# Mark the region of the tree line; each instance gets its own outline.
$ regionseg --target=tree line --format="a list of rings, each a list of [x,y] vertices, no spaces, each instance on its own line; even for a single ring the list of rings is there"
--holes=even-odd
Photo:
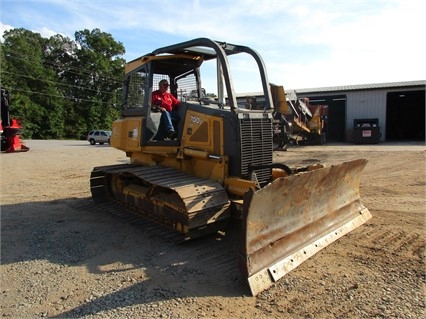
[[[94,129],[107,129],[111,127],[111,122],[119,117],[120,111],[125,61],[123,57],[125,49],[122,43],[115,41],[111,34],[102,32],[98,29],[77,31],[74,40],[59,34],[44,39],[40,34],[20,28],[4,31],[0,54],[0,72],[1,86],[9,91],[10,101],[10,117],[18,119],[23,127],[23,137],[31,139],[80,139],[87,135],[88,131]]]

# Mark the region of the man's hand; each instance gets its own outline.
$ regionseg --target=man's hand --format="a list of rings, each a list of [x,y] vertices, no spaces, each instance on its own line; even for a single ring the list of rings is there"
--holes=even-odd
[[[155,105],[151,107],[151,111],[154,112],[162,112],[162,108],[159,106],[155,106]]]
[[[165,112],[166,110],[166,109],[160,106],[152,106],[151,109],[153,112]]]

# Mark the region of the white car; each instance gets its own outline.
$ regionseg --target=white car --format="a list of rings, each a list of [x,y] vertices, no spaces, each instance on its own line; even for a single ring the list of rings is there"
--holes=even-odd
[[[90,143],[92,145],[96,145],[94,144],[98,143],[102,146],[105,142],[106,143],[110,144],[110,141],[111,131],[101,130],[93,130],[88,133],[87,139]]]

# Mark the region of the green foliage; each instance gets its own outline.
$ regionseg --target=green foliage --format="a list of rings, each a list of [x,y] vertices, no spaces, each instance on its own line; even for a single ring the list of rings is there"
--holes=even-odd
[[[74,41],[61,35],[56,35],[46,39],[39,34],[21,28],[5,31],[3,35],[4,41],[1,45],[0,56],[1,86],[8,90],[11,98],[10,103],[11,118],[19,119],[24,129],[24,137],[37,139],[82,138],[90,129],[99,128],[110,128],[113,120],[117,119],[120,114],[115,105],[120,105],[122,80],[124,76],[124,67],[125,61],[122,57],[126,51],[121,43],[115,41],[112,36],[97,29],[91,31],[85,30],[76,32]]]

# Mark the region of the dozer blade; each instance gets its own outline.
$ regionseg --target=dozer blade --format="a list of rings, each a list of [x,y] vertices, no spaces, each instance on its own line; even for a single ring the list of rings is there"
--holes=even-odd
[[[243,218],[243,243],[240,264],[241,273],[247,276],[250,289],[254,296],[266,289],[279,279],[323,248],[364,223],[371,218],[370,212],[360,201],[359,187],[361,174],[368,160],[360,159],[341,164],[300,173],[292,176],[277,179],[259,191],[248,193],[244,200],[245,204]]]

